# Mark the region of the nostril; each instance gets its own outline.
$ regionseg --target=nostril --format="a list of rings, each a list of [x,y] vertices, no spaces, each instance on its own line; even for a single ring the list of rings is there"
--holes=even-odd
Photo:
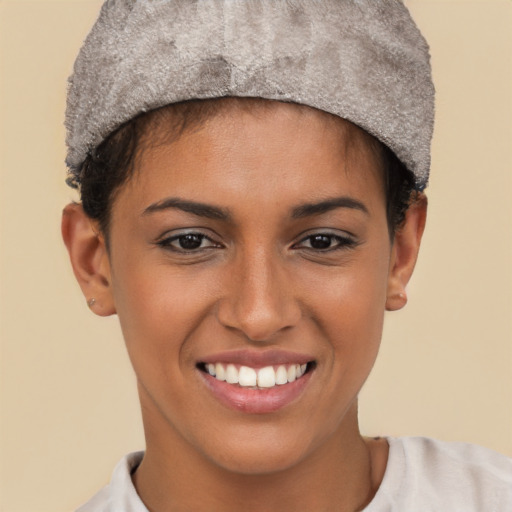
[[[225,311],[219,314],[218,318],[221,324],[228,328],[240,331],[248,341],[262,343],[274,340],[276,335],[292,328],[296,325],[297,320],[279,311],[261,311],[248,313],[238,308],[231,312],[227,313]]]

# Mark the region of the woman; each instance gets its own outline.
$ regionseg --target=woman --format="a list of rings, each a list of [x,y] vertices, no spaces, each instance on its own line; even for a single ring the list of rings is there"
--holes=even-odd
[[[414,267],[425,222],[433,101],[428,48],[403,5],[395,0],[307,2],[210,0],[198,2],[168,0],[155,2],[108,1],[81,52],[71,82],[67,111],[69,183],[80,189],[82,203],[69,205],[63,215],[63,234],[77,278],[91,310],[100,315],[117,314],[136,375],[146,437],[146,451],[121,460],[111,483],[80,511],[263,510],[505,510],[512,505],[510,461],[486,450],[423,439],[366,439],[359,434],[356,398],[373,365],[379,348],[384,311],[401,309],[407,301],[405,289]]]

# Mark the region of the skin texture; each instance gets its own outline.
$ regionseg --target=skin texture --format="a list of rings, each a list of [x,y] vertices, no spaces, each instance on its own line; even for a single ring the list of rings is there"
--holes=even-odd
[[[406,303],[405,288],[413,270],[425,221],[426,201],[422,195],[409,210],[404,225],[391,242],[386,219],[383,179],[376,159],[364,142],[366,135],[349,123],[306,107],[276,103],[271,108],[248,110],[237,108],[224,110],[173,142],[145,148],[139,156],[135,175],[121,188],[113,206],[108,253],[103,236],[78,205],[68,205],[63,214],[63,234],[76,275],[86,298],[95,297],[94,312],[101,316],[117,313],[137,377],[147,444],[146,456],[133,478],[138,492],[151,511],[228,510],[358,510],[370,501],[383,478],[388,444],[361,438],[357,421],[357,395],[374,363],[380,343],[384,311],[399,309]],[[305,355],[315,364],[302,391],[292,402],[272,413],[251,414],[225,406],[210,390],[197,363],[220,352],[245,350],[252,354],[278,349]],[[173,207],[160,207],[169,198],[211,205],[229,215],[228,219],[210,218]],[[300,208],[342,196],[353,203],[304,216],[293,215]],[[176,236],[192,232],[205,236],[198,250],[183,251]],[[327,235],[329,249],[313,248],[311,235]]]

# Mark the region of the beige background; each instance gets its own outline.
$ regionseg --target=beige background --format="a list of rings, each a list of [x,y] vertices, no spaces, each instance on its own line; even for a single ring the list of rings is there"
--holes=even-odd
[[[115,318],[101,319],[90,314],[71,274],[59,232],[60,210],[75,195],[65,186],[63,118],[66,80],[79,45],[95,18],[100,0],[0,0],[0,148],[1,166],[0,210],[1,448],[0,510],[7,512],[62,512],[71,510],[106,482],[115,463],[125,452],[144,447],[134,382]],[[409,291],[410,301],[405,311],[388,315],[380,361],[362,394],[361,419],[364,431],[370,434],[421,435],[479,443],[512,456],[512,2],[508,0],[409,0],[408,4],[431,45],[438,101],[430,197],[430,216],[421,257]]]

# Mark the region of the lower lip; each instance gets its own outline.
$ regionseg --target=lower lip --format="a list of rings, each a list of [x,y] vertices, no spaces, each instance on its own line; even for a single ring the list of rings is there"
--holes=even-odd
[[[312,372],[310,371],[298,379],[291,383],[280,385],[265,389],[256,389],[246,388],[233,384],[229,384],[224,381],[220,381],[205,372],[198,370],[209,389],[219,401],[228,407],[245,413],[254,414],[263,414],[275,412],[296,400],[303,392],[310,379]]]

